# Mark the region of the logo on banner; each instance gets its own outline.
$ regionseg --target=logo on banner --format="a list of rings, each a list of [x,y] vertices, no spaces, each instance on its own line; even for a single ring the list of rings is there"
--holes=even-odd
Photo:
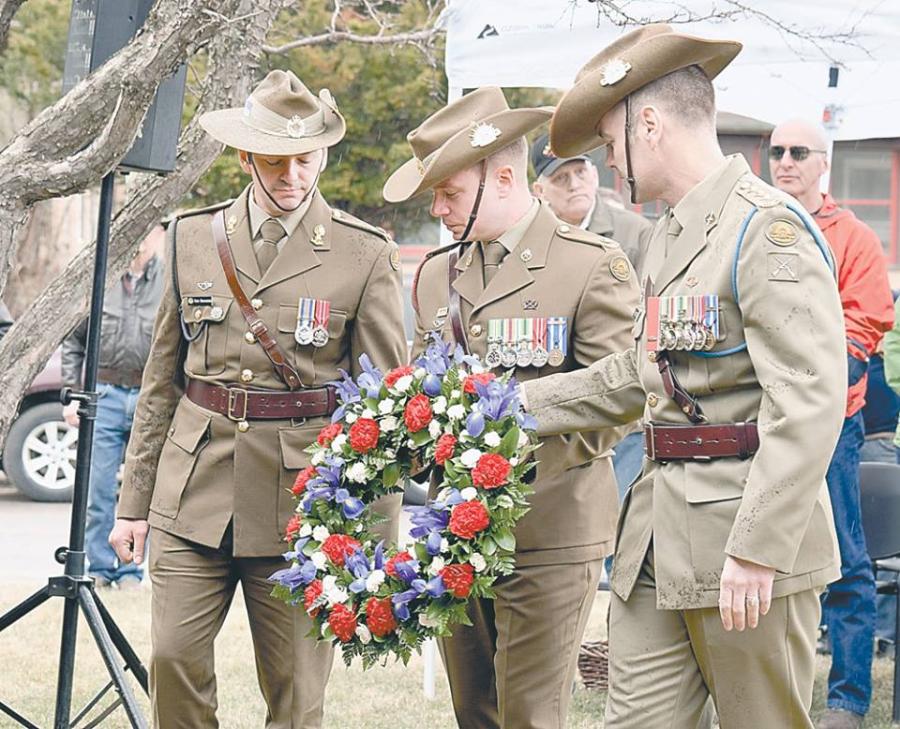
[[[480,39],[491,36],[499,36],[499,33],[495,27],[491,24],[487,24],[478,35],[477,38]]]

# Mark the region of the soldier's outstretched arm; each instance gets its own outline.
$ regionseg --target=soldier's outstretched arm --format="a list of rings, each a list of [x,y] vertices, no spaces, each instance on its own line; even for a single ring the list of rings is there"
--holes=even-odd
[[[156,319],[149,357],[144,370],[141,389],[136,407],[130,439],[126,455],[124,475],[117,513],[118,518],[145,520],[148,515],[160,454],[168,432],[180,394],[175,384],[176,370],[183,365],[179,353],[182,337],[178,308],[171,275],[167,273],[165,287]]]

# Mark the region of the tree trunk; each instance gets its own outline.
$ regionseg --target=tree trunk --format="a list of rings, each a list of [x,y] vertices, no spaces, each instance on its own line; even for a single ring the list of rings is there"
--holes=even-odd
[[[208,48],[209,64],[200,105],[195,116],[181,134],[176,170],[167,176],[145,175],[129,195],[122,209],[115,215],[111,231],[107,286],[123,274],[139,243],[166,212],[182,199],[222,150],[222,146],[202,131],[197,120],[204,110],[242,105],[251,87],[265,35],[276,14],[292,0],[242,0],[228,3],[217,0],[219,9],[228,4],[237,20],[228,23],[222,22]],[[88,311],[95,248],[93,244],[83,249],[19,319],[0,344],[0,447],[4,441],[20,395],[69,331]],[[197,29],[187,26],[183,28],[197,45]],[[84,179],[98,178],[97,170],[85,170]],[[118,159],[127,152],[128,146],[120,145]],[[182,7],[202,4],[180,0]],[[113,159],[103,165],[109,170],[116,163]],[[0,170],[0,185],[5,188],[4,173]],[[107,158],[109,153],[97,151],[95,155]],[[22,190],[27,186],[20,182],[17,189]],[[177,14],[193,12],[183,9]],[[159,49],[147,51],[151,56]]]
[[[0,0],[0,54],[7,48],[8,36],[13,17],[25,0]]]

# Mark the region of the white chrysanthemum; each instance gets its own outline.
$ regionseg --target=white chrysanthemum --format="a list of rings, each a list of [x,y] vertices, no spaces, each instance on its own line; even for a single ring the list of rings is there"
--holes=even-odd
[[[346,412],[344,419],[347,424],[353,424],[359,417],[353,412]]]
[[[447,410],[447,415],[449,419],[453,420],[457,420],[462,419],[465,415],[465,409],[463,405],[459,404],[451,405]]]
[[[315,466],[321,465],[325,460],[326,454],[326,450],[320,450],[315,452],[312,456],[311,460],[311,464]]]
[[[484,557],[482,554],[475,552],[477,553],[472,553],[469,557],[469,562],[475,570],[477,572],[481,572],[485,570],[487,565]]]
[[[459,399],[461,395],[461,391],[459,389],[455,389],[451,391],[450,395],[450,399]]]
[[[330,536],[330,532],[326,526],[321,524],[316,526],[313,530],[312,534],[314,539],[319,542],[323,542]]]
[[[363,524],[361,523],[357,523],[354,528],[354,531],[358,533],[363,531]]]
[[[331,590],[335,588],[337,581],[337,577],[334,575],[328,575],[323,578],[323,592]]]
[[[511,466],[516,467],[519,463],[519,459],[516,457],[511,457],[509,461],[511,465]]]
[[[311,536],[312,532],[312,526],[308,522],[304,522],[301,527],[299,533],[299,537],[303,538]]]
[[[382,570],[375,569],[367,576],[365,584],[367,592],[375,593],[385,581],[385,572]]]
[[[481,451],[475,448],[464,451],[460,457],[461,462],[468,468],[474,468],[481,456],[483,455]]]
[[[310,557],[310,561],[311,560],[318,570],[324,569],[327,563],[327,557],[323,552],[319,551],[314,551]]]
[[[392,432],[396,430],[399,424],[399,423],[396,417],[392,415],[388,415],[381,420],[379,424],[381,431],[386,432]]]
[[[360,415],[360,417],[365,418],[373,419],[375,417],[375,413],[370,409],[369,408],[365,408]]]
[[[378,402],[378,409],[380,414],[385,415],[391,413],[395,405],[395,400],[387,398]]]
[[[436,577],[445,566],[445,562],[443,558],[439,556],[435,556],[429,566],[427,570],[428,574]]]
[[[522,448],[528,444],[529,440],[528,436],[524,431],[520,430],[517,444],[518,448]]]
[[[432,404],[432,412],[438,415],[442,414],[446,412],[447,406],[447,399],[442,395],[436,398]]]
[[[497,497],[495,502],[498,507],[506,509],[509,509],[513,507],[514,503],[510,497],[506,494],[502,494]]]
[[[348,438],[346,434],[341,433],[332,440],[331,447],[332,451],[336,453],[340,453],[344,444],[345,444]]]
[[[415,379],[419,380],[423,379],[427,374],[426,368],[419,367],[414,371],[414,375]]]
[[[405,392],[409,389],[412,384],[413,380],[413,375],[405,375],[397,380],[393,388],[400,392]]]
[[[475,487],[469,486],[470,487],[463,488],[460,492],[460,496],[466,501],[470,501],[476,498],[478,492]]]
[[[484,440],[485,444],[489,447],[496,447],[500,445],[501,439],[500,435],[494,431],[488,431],[484,436]]]
[[[417,446],[415,441],[411,439],[407,439],[407,447],[413,449],[415,449]]]
[[[372,635],[370,631],[365,624],[358,624],[356,630],[356,635],[360,640],[364,644],[368,644],[372,639]]]
[[[420,613],[418,616],[418,621],[420,625],[427,628],[431,628],[436,627],[438,623],[434,620],[430,618],[424,613]]]
[[[428,428],[430,436],[435,439],[439,437],[442,431],[440,423],[434,418],[429,424]]]
[[[340,603],[346,602],[349,598],[348,592],[342,588],[336,586],[324,593],[326,597],[326,600],[329,606]]]
[[[440,545],[440,550],[443,554],[450,551],[450,546],[449,542],[446,538],[442,538]]]
[[[347,469],[345,473],[347,480],[358,483],[364,483],[367,479],[367,474],[365,465],[361,462],[356,462]]]

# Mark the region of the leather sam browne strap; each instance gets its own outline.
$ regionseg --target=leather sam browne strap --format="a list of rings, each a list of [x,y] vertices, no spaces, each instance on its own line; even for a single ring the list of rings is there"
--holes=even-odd
[[[672,364],[669,360],[667,351],[657,352],[657,364],[666,394],[675,401],[679,407],[692,422],[697,424],[706,422],[707,418],[703,412],[698,398],[682,387],[675,374]]]
[[[292,368],[279,345],[271,335],[265,323],[261,320],[242,289],[238,280],[233,258],[226,232],[224,210],[220,210],[212,217],[212,233],[228,284],[243,316],[247,322],[249,328],[271,362],[276,373],[292,391],[302,387],[298,373]]]
[[[719,458],[734,457],[745,459],[753,455],[759,448],[759,439],[757,426],[755,422],[697,425],[677,425],[652,422],[645,424],[644,433],[646,454],[649,459],[662,463],[678,460],[707,461]]]
[[[453,249],[448,256],[448,297],[449,313],[455,341],[461,346],[466,354],[470,354],[467,338],[461,319],[460,296],[453,284],[458,275],[458,271],[455,264],[459,261],[461,245]]]

